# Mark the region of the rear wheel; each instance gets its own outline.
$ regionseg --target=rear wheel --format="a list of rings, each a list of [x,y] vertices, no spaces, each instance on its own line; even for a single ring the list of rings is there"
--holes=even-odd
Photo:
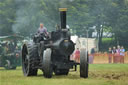
[[[36,76],[37,74],[37,69],[33,67],[34,65],[35,58],[39,57],[38,56],[38,55],[37,51],[38,53],[37,46],[38,45],[33,45],[27,44],[26,46],[26,43],[23,47],[22,52],[22,69],[25,76]]]
[[[80,56],[80,77],[87,78],[88,76],[88,56],[86,50],[87,49],[81,49]]]
[[[50,48],[48,48],[44,51],[43,56],[43,69],[44,77],[49,78],[53,77],[52,76],[53,69],[51,59],[51,54],[52,52]]]

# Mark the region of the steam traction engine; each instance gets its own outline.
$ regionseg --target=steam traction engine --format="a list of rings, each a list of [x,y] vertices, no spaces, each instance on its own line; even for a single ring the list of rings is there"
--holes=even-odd
[[[49,34],[49,38],[43,39],[41,40],[40,36],[36,37],[35,36],[33,42],[29,42],[23,45],[22,52],[22,66],[23,72],[25,76],[36,76],[37,74],[38,69],[41,69],[43,71],[44,77],[49,78],[51,78],[54,71],[55,75],[68,75],[69,71],[69,69],[73,68],[74,65],[78,65],[79,64],[75,62],[70,60],[70,56],[73,52],[75,48],[75,44],[70,40],[70,35],[69,31],[66,27],[66,13],[67,9],[65,8],[61,8],[58,10],[60,10],[61,28],[55,31],[53,31],[50,33]],[[88,58],[85,49],[81,49],[80,58],[80,77],[88,78]],[[41,36],[44,36],[43,33]]]

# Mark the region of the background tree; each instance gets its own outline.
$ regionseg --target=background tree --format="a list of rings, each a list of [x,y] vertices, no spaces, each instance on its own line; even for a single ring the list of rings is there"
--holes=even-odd
[[[15,0],[0,0],[0,35],[8,35],[13,33],[12,29],[12,25],[13,25],[15,21],[15,16],[16,18],[15,14],[16,16],[16,7]]]
[[[127,43],[125,42],[128,42],[127,36],[128,38],[128,0],[0,0],[0,36],[3,35],[11,35],[15,33],[19,33],[24,36],[28,36],[36,32],[39,26],[40,22],[43,22],[46,27],[47,27],[49,32],[50,31],[55,30],[55,26],[56,24],[60,24],[59,15],[59,10],[57,10],[61,7],[64,7],[68,8],[67,17],[67,23],[72,31],[72,34],[75,35],[86,37],[86,33],[87,29],[89,29],[94,26],[96,27],[97,34],[97,38],[99,41],[99,48],[101,49],[105,46],[102,46],[102,42],[103,32],[105,31],[114,34],[113,38],[114,40],[114,45],[118,45],[119,44],[128,47]],[[89,33],[90,37],[93,30],[90,30]]]

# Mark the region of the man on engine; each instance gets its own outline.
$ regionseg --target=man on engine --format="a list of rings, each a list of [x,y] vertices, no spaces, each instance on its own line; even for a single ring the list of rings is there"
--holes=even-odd
[[[41,22],[40,24],[40,28],[39,26],[38,33],[40,34],[43,33],[46,37],[48,34],[46,27],[44,27],[44,26]]]
[[[49,38],[49,37],[46,27],[43,27],[45,26],[41,23],[40,22],[40,27],[39,27],[35,36],[34,37],[34,42],[39,42],[48,38]]]

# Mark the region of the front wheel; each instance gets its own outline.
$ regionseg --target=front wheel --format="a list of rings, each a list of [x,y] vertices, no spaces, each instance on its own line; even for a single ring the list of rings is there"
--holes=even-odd
[[[87,78],[88,76],[88,55],[86,51],[86,49],[81,49],[80,56],[80,77]]]
[[[52,68],[51,55],[52,52],[50,48],[48,48],[44,51],[43,56],[43,69],[44,77],[49,78],[53,77],[52,76],[53,68]]]

